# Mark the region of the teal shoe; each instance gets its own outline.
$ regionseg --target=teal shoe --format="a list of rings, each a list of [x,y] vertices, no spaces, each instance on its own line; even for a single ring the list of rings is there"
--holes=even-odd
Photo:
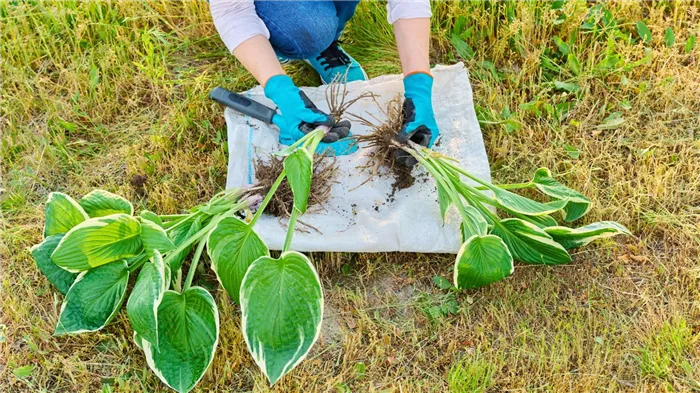
[[[309,64],[317,71],[323,83],[328,84],[336,80],[347,82],[362,80],[363,81],[368,79],[367,75],[359,63],[355,60],[341,48],[338,41],[334,41],[329,47],[318,55],[304,60]]]

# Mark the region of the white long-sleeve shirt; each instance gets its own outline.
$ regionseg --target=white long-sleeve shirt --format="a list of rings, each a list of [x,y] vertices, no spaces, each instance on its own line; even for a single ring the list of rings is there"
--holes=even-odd
[[[257,15],[253,0],[210,0],[210,9],[215,26],[221,38],[231,53],[243,42],[257,35],[262,35],[269,39],[271,35],[264,23]],[[431,17],[431,13],[429,0],[387,0],[388,20],[392,25],[396,20],[403,19]]]

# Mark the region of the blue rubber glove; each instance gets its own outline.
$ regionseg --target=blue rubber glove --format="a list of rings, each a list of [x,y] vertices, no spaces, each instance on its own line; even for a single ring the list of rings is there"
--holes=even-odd
[[[421,72],[408,75],[404,79],[404,93],[405,99],[403,105],[403,124],[402,128],[395,138],[399,143],[406,143],[410,140],[420,145],[431,148],[439,135],[439,131],[435,119],[432,104],[432,91],[433,79],[431,75]],[[397,162],[409,166],[415,165],[417,161],[407,153],[401,150],[396,150],[395,155]]]
[[[279,140],[281,144],[288,145],[292,144],[321,125],[330,128],[315,151],[320,154],[331,153],[337,156],[351,154],[358,149],[355,139],[350,137],[350,122],[346,120],[335,123],[333,117],[319,110],[299,88],[295,86],[291,78],[286,75],[277,75],[270,78],[267,82],[264,89],[265,95],[276,104],[281,113],[273,117],[274,124],[278,126],[280,130]]]

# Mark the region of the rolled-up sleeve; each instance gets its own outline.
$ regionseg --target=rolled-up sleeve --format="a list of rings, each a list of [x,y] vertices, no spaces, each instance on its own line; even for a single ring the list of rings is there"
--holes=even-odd
[[[427,18],[431,17],[432,14],[429,0],[389,0],[387,5],[388,13],[388,20],[391,24],[400,19]]]
[[[210,10],[214,24],[223,42],[231,53],[243,42],[257,35],[261,35],[269,38],[270,34],[267,28],[256,12],[253,0],[210,0]]]

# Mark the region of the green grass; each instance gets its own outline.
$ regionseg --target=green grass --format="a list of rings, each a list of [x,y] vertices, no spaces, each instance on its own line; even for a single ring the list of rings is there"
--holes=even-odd
[[[579,224],[606,219],[619,221],[634,232],[635,238],[607,240],[573,252],[573,264],[555,267],[519,266],[513,277],[483,289],[458,293],[456,313],[448,292],[434,286],[433,276],[451,277],[452,256],[397,254],[313,254],[324,282],[327,308],[322,337],[309,358],[271,390],[247,353],[239,328],[238,311],[221,290],[215,291],[222,317],[222,333],[214,362],[197,391],[246,392],[440,392],[449,391],[588,392],[592,391],[683,392],[700,390],[700,117],[700,45],[689,45],[700,32],[700,9],[693,2],[564,2],[435,2],[431,63],[465,62],[470,71],[475,103],[496,182],[518,182],[530,177],[536,168],[547,165],[561,181],[590,197],[595,207]],[[133,341],[123,312],[102,332],[72,337],[51,337],[62,299],[36,269],[27,249],[41,239],[43,202],[50,191],[63,191],[77,198],[97,187],[121,194],[142,207],[167,215],[207,200],[224,186],[227,157],[223,110],[205,97],[215,85],[243,91],[256,83],[225,49],[212,26],[206,2],[4,2],[0,2],[2,208],[0,351],[0,390],[10,392],[159,392],[167,390],[150,371]],[[346,31],[344,47],[363,65],[371,77],[401,71],[383,4],[363,1]],[[319,79],[303,64],[292,64],[286,69],[300,85],[318,85]],[[667,29],[673,30],[674,44],[668,46]]]

